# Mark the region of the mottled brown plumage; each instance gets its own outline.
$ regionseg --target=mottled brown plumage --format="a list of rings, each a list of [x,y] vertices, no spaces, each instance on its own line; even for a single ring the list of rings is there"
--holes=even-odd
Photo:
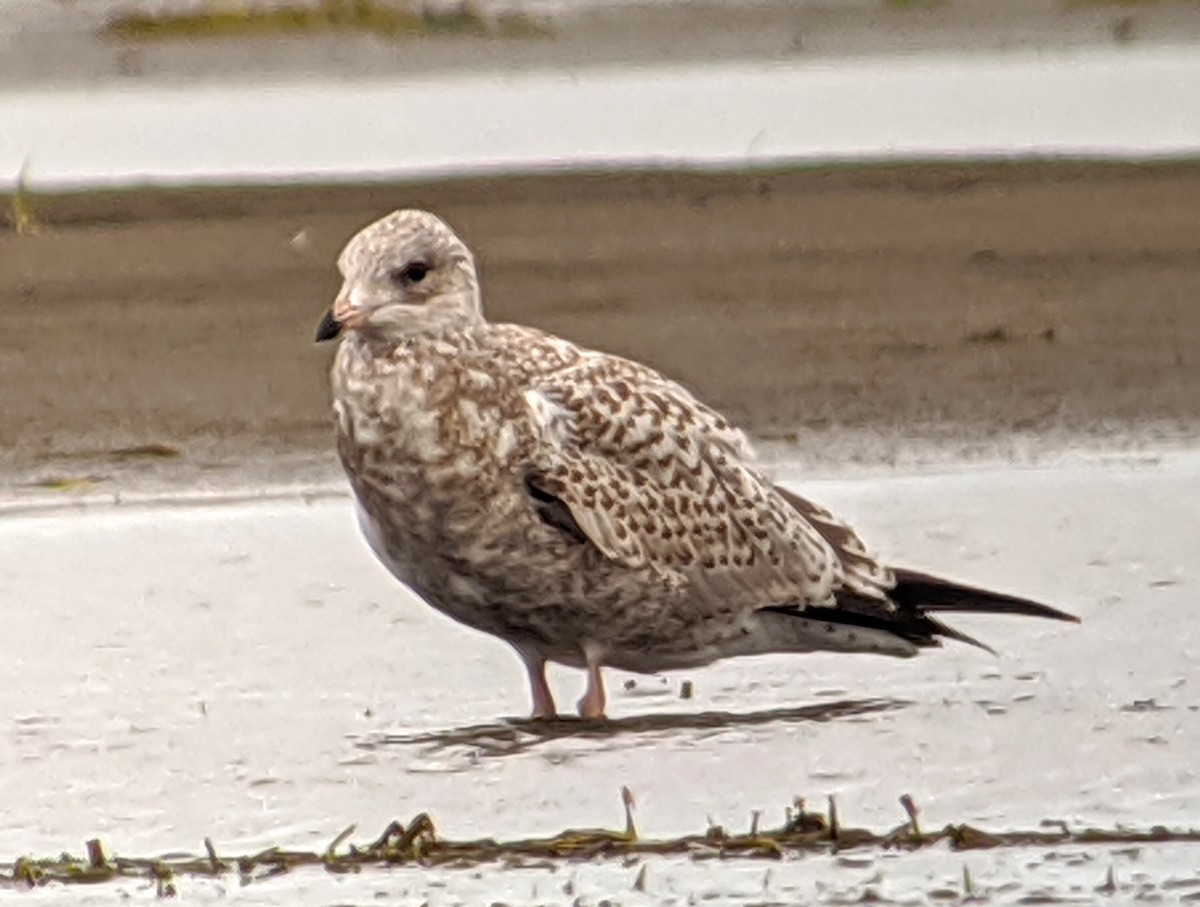
[[[471,253],[444,223],[427,212],[401,210],[371,225],[352,239],[338,261],[345,283],[318,339],[346,332],[332,371],[339,453],[354,491],[365,536],[380,559],[424,600],[457,620],[511,642],[529,667],[535,715],[553,714],[554,704],[542,672],[547,659],[589,669],[589,686],[579,710],[588,717],[604,714],[601,665],[645,672],[700,665],[734,655],[825,650],[910,655],[944,635],[972,641],[937,622],[836,516],[774,485],[754,469],[746,437],[682,387],[641,364],[584,348],[529,328],[486,321]],[[959,589],[978,610],[1015,610],[1068,619],[1052,608],[910,574],[948,589]]]

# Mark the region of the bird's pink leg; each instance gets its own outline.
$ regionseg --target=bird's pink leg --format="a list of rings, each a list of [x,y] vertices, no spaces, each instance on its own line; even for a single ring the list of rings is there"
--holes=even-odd
[[[553,696],[545,676],[546,658],[536,653],[517,649],[526,667],[530,684],[533,706],[531,718],[536,719],[552,719],[557,717],[557,711]]]
[[[590,645],[584,645],[584,651],[587,668],[587,686],[584,696],[578,701],[578,712],[581,718],[588,719],[605,719],[606,698],[603,679],[601,671],[601,652]]]

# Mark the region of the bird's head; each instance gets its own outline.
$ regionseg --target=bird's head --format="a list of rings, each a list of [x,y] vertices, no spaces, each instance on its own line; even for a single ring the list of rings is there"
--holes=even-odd
[[[385,339],[470,327],[483,319],[474,259],[469,249],[442,220],[423,210],[403,210],[394,212],[364,228],[349,241],[337,261],[344,282],[331,310],[322,319],[316,336],[317,342],[333,339],[346,330],[358,331]]]

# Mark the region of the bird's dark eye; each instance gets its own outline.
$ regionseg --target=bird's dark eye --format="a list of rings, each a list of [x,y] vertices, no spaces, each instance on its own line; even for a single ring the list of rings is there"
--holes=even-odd
[[[399,269],[392,271],[390,277],[394,282],[402,284],[420,283],[426,276],[429,270],[428,266],[424,262],[414,261]]]

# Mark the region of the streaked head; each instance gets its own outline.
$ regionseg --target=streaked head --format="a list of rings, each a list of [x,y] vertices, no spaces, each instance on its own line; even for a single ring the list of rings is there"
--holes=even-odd
[[[432,214],[419,210],[399,210],[365,227],[348,242],[337,262],[344,281],[333,307],[323,318],[317,333],[318,342],[335,338],[344,330],[356,330],[386,338],[472,326],[483,319],[474,259],[469,249],[444,222]]]

